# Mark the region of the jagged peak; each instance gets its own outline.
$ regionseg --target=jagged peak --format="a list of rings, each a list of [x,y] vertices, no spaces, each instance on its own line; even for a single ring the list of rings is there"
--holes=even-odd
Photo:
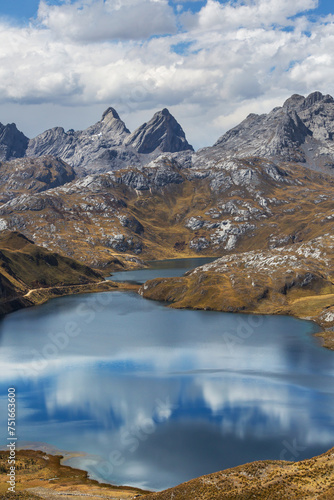
[[[120,120],[120,118],[116,110],[112,107],[108,107],[108,109],[104,112],[102,116],[102,120],[104,120],[106,116],[112,114],[112,117],[118,120]]]
[[[307,107],[312,105],[316,102],[320,101],[324,99],[324,95],[319,91],[315,91],[308,95],[306,99],[305,100],[305,104]]]
[[[1,123],[0,124],[0,130],[8,130],[12,131],[17,132],[20,134],[24,135],[23,132],[22,132],[18,129],[16,124],[14,123],[9,123],[5,125]]]
[[[305,101],[305,97],[299,94],[294,94],[291,96],[284,102],[283,107],[284,108],[289,108],[298,106],[302,105]]]
[[[133,147],[140,153],[148,154],[158,149],[162,152],[177,152],[187,150],[193,150],[192,146],[187,141],[183,129],[167,108],[163,108],[163,109],[155,113],[149,122],[143,124],[136,130],[125,140],[125,144]]]
[[[173,116],[167,108],[163,108],[163,109],[159,111],[154,114],[154,118],[156,116],[170,116],[174,118]]]
[[[15,123],[9,123],[11,124],[4,125],[0,124],[0,160],[8,160],[12,158],[16,158],[24,156],[27,148],[29,139],[18,129]]]
[[[310,107],[318,102],[324,102],[328,103],[330,102],[334,102],[333,98],[330,94],[325,95],[318,91],[314,91],[306,97],[298,94],[294,94],[284,102],[283,108],[287,108],[289,109],[293,108],[304,109]]]

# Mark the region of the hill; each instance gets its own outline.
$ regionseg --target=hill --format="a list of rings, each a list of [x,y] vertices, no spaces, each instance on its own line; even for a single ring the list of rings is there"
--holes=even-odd
[[[110,498],[125,499],[142,498],[148,500],[245,500],[253,499],[262,500],[280,500],[284,499],[303,500],[332,500],[334,493],[334,449],[320,456],[298,462],[276,461],[260,461],[242,465],[194,479],[180,485],[161,492],[149,493],[135,488],[117,487],[106,484],[100,484],[88,478],[86,472],[59,464],[61,456],[47,455],[40,451],[24,450],[17,452],[17,474],[20,479],[15,497],[25,499],[43,498],[64,500],[72,496],[77,500]],[[6,478],[4,474],[0,483],[1,499],[13,498],[10,494],[6,494]],[[5,464],[6,455],[3,451],[0,456]],[[61,480],[52,481],[56,477]]]
[[[334,454],[333,449],[322,455],[299,462],[268,461],[254,462],[219,472],[203,476],[162,492],[152,494],[144,497],[148,500],[246,500],[252,499],[261,500],[280,500],[284,499],[303,500],[330,500],[334,495],[334,475],[333,460]]]
[[[101,274],[88,267],[72,259],[38,246],[22,234],[15,232],[6,232],[0,235],[0,314],[4,314],[15,310],[44,302],[50,298],[67,294],[109,290],[122,286],[109,281],[105,282]]]

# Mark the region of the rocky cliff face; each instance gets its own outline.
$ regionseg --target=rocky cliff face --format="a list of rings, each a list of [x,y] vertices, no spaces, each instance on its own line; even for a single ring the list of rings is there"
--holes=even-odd
[[[129,166],[138,166],[146,163],[159,155],[162,151],[175,152],[193,148],[187,143],[183,130],[167,109],[155,114],[151,121],[145,124],[132,134],[128,130],[116,111],[112,108],[108,108],[104,113],[100,121],[83,131],[71,131],[65,132],[63,128],[57,127],[46,131],[30,141],[27,150],[26,155],[30,157],[37,157],[43,155],[54,155],[69,163],[80,175],[115,170]]]
[[[235,156],[239,157],[258,156],[284,161],[291,161],[302,162],[314,169],[331,171],[334,165],[334,144],[333,140],[334,126],[334,99],[328,95],[324,95],[319,92],[315,92],[306,97],[294,95],[286,101],[282,107],[275,108],[268,114],[259,115],[251,114],[239,125],[226,133],[214,144],[213,148],[207,148],[206,155],[223,155],[227,157]]]
[[[47,156],[34,159],[30,158],[21,158],[6,162],[0,162],[0,202],[4,203],[21,195],[45,191],[51,188],[60,186],[72,181],[75,177],[75,173],[72,167],[60,160],[51,156]]]
[[[192,146],[187,142],[184,131],[175,119],[166,108],[161,111],[156,113],[148,123],[145,123],[135,131],[128,137],[126,138],[125,143],[127,145],[133,146],[136,151],[143,154],[150,154],[157,150],[160,152],[170,152],[172,153],[187,150],[193,151]]]
[[[28,138],[21,132],[17,128],[15,124],[4,125],[0,123],[0,160],[9,160],[13,158],[17,158],[22,157],[25,155],[28,144]]]
[[[103,115],[100,121],[83,131],[76,131],[70,130],[66,132],[60,126],[46,131],[35,138],[30,140],[27,150],[26,155],[30,157],[37,157],[45,155],[51,155],[56,156],[67,162],[76,169],[79,173],[84,174],[89,170],[96,171],[111,170],[120,166],[127,162],[136,161],[135,154],[131,151],[126,151],[122,146],[123,141],[130,133],[116,111],[112,108],[108,108]]]

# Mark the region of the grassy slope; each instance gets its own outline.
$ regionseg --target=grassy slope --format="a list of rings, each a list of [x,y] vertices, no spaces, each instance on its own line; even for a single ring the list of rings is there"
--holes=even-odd
[[[19,233],[9,232],[0,236],[0,314],[6,313],[19,308],[41,303],[52,297],[67,294],[94,291],[102,291],[114,288],[118,286],[111,282],[104,282],[101,274],[74,260],[49,251],[36,245]]]
[[[162,492],[148,495],[146,500],[248,500],[252,499],[263,500],[281,500],[285,499],[302,500],[329,500],[334,498],[334,448],[323,455],[299,462],[265,461],[251,463],[198,478]]]
[[[92,500],[109,499],[113,498],[130,500],[134,495],[145,492],[136,488],[111,486],[107,484],[101,484],[96,481],[89,479],[87,472],[59,464],[62,456],[58,455],[46,455],[43,451],[27,450],[22,450],[17,452],[16,457],[16,494],[8,493],[8,487],[6,474],[8,470],[8,452],[0,452],[0,496],[1,500],[14,498],[25,499],[45,498],[49,500],[54,499],[61,500],[63,497],[60,493],[65,493],[64,497],[72,499],[80,498],[85,499],[88,497]],[[74,495],[76,491],[78,496]]]
[[[88,479],[86,472],[66,466],[60,465],[60,456],[47,455],[40,451],[25,450],[17,453],[17,496],[6,494],[7,487],[5,474],[7,458],[7,453],[0,452],[1,469],[0,480],[0,497],[4,499],[16,497],[22,499],[31,498],[65,499],[74,495],[79,500],[83,500],[88,497],[93,499],[106,498],[130,499],[138,495],[148,500],[248,500],[252,499],[263,500],[283,500],[287,499],[302,500],[332,500],[334,496],[334,448],[322,455],[299,462],[273,461],[259,461],[243,465],[197,478],[165,491],[154,493],[149,493],[131,488],[104,485]]]

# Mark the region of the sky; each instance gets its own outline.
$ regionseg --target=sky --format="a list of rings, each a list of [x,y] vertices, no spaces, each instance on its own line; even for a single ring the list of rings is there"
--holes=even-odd
[[[294,93],[305,95],[317,90],[334,96],[334,3],[328,0],[68,0],[0,0],[0,123],[14,123],[30,138],[54,126],[81,130],[98,121],[106,107],[113,106],[131,131],[150,119],[155,111],[167,107],[184,128],[188,140],[196,148],[212,145],[224,132],[236,125],[250,113],[264,113],[281,104]]]

